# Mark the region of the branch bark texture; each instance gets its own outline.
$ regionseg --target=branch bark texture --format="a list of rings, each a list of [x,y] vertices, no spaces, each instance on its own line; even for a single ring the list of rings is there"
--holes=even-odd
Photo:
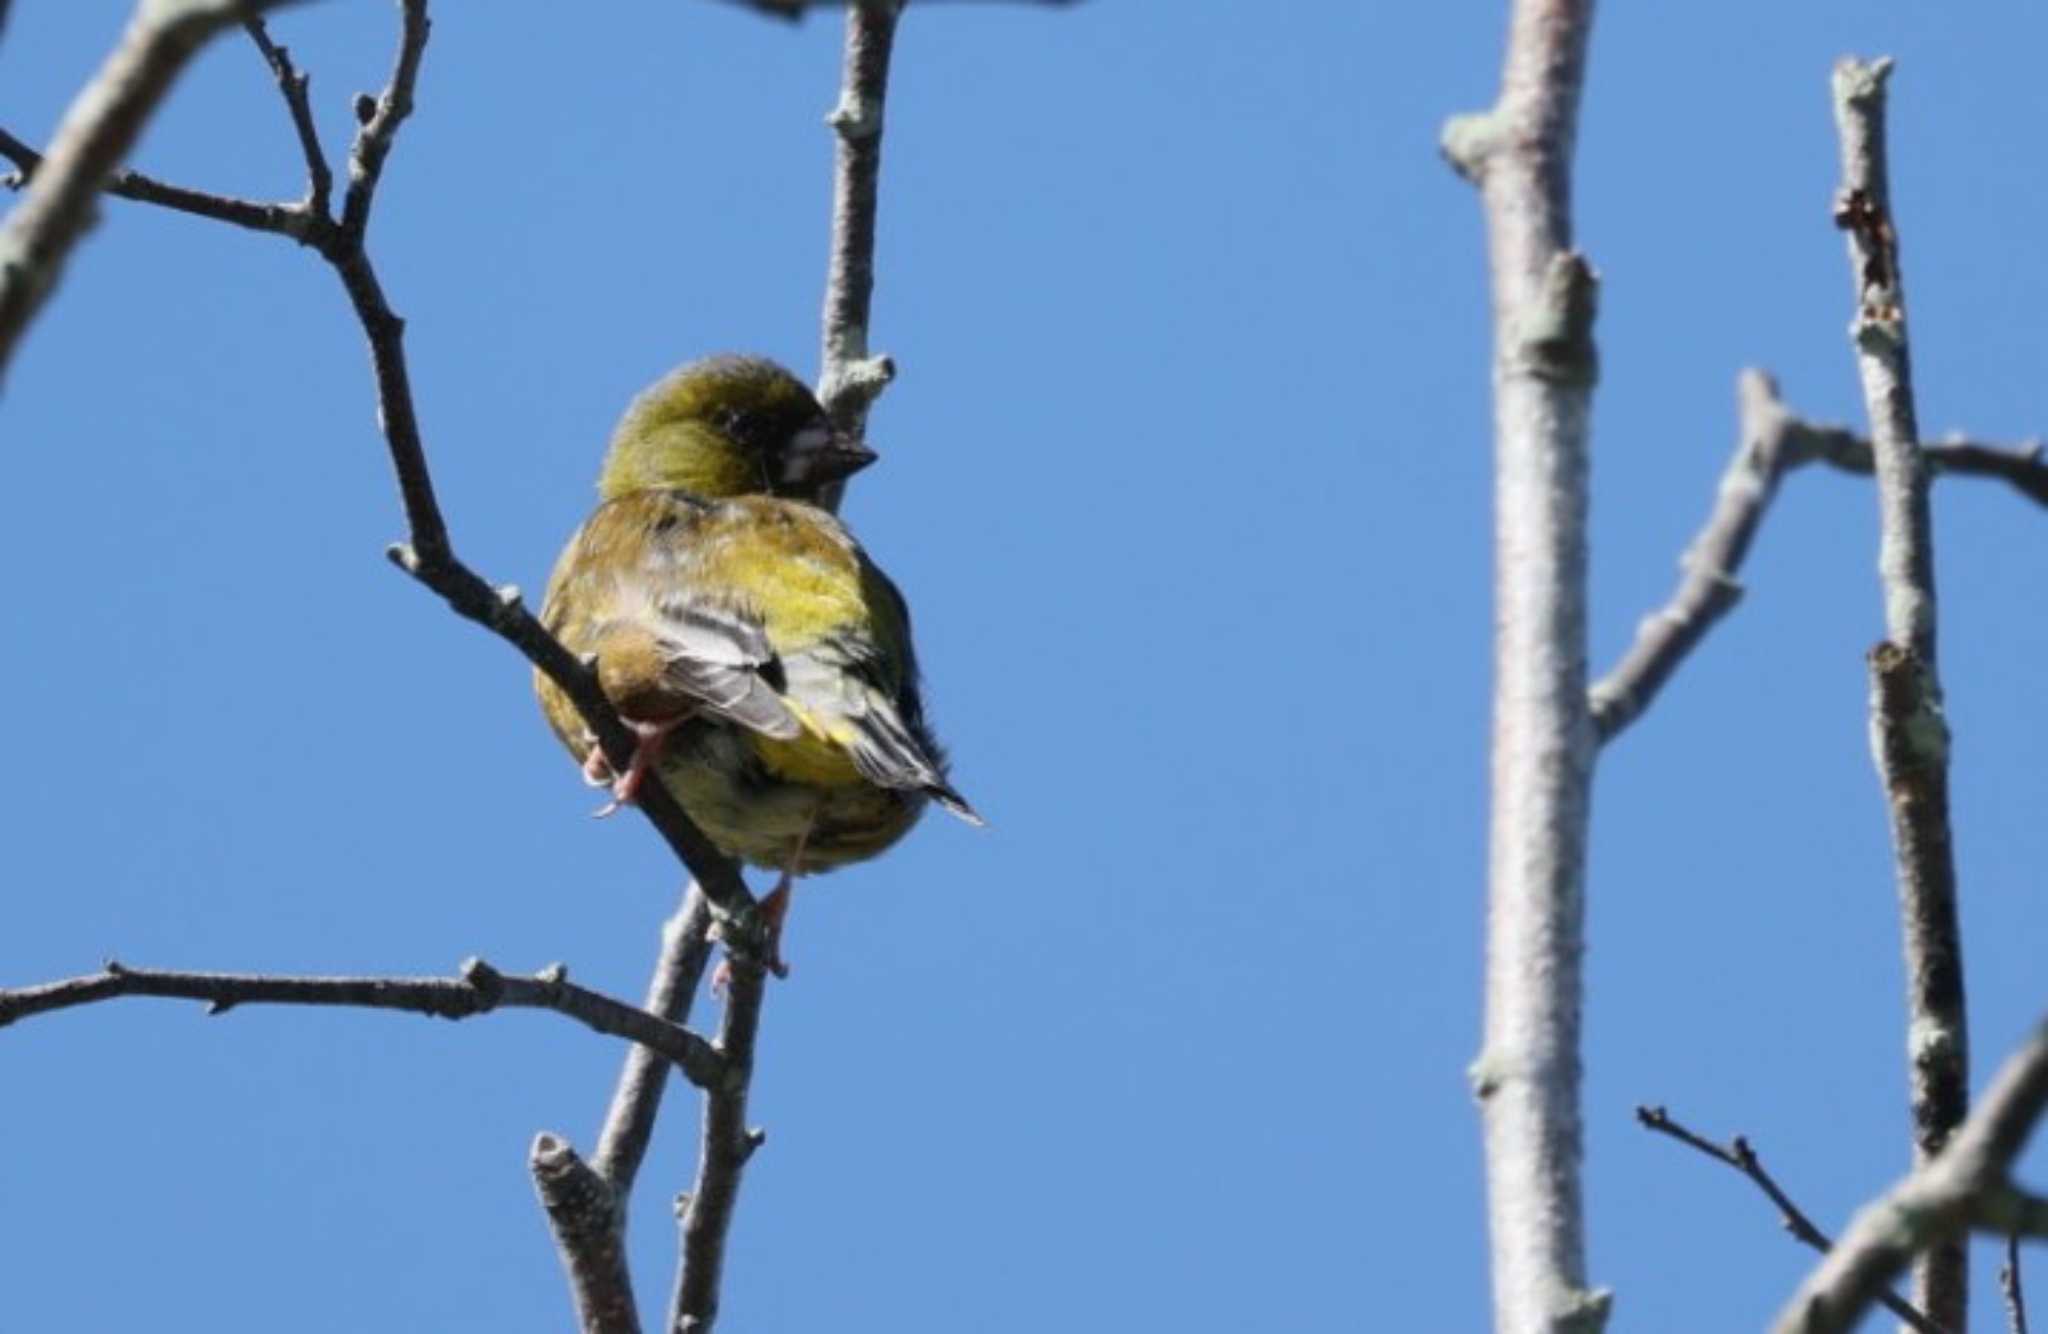
[[[1846,235],[1855,299],[1850,331],[1868,414],[1880,520],[1880,570],[1887,638],[1870,653],[1872,750],[1887,798],[1902,918],[1907,985],[1910,1098],[1915,1163],[1928,1164],[1938,1156],[1967,1111],[1968,1073],[1964,980],[1948,797],[1949,736],[1937,667],[1936,607],[1928,462],[1919,445],[1898,239],[1889,189],[1885,120],[1889,60],[1844,59],[1834,69],[1832,87],[1843,177],[1833,216]],[[1967,1254],[1960,1236],[1938,1238],[1915,1263],[1916,1303],[1938,1324],[1957,1331],[1967,1328]]]
[[[1598,1329],[1604,1322],[1609,1297],[1586,1284],[1581,1186],[1580,1057],[1585,850],[1595,738],[1586,692],[1585,612],[1588,428],[1596,361],[1592,332],[1596,281],[1586,260],[1571,249],[1570,173],[1593,7],[1589,0],[1514,0],[1499,98],[1488,112],[1455,118],[1444,127],[1443,148],[1452,165],[1479,188],[1485,213],[1492,280],[1496,462],[1496,622],[1485,1037],[1472,1074],[1484,1121],[1495,1328],[1508,1334]]]

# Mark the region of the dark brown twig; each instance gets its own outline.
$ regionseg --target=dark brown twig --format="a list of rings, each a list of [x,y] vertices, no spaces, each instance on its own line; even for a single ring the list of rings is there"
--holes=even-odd
[[[325,217],[330,211],[333,176],[318,135],[309,97],[310,76],[293,67],[288,49],[272,41],[262,18],[252,17],[244,22],[245,29],[273,72],[299,141],[308,172],[308,194],[304,202],[307,211]]]
[[[1641,1106],[1636,1109],[1637,1119],[1644,1127],[1675,1140],[1742,1173],[1767,1196],[1779,1212],[1784,1229],[1797,1241],[1824,1255],[1834,1244],[1793,1201],[1764,1168],[1748,1139],[1738,1135],[1725,1147],[1690,1130],[1671,1116],[1663,1106]],[[1876,1298],[1892,1313],[1920,1334],[1944,1334],[1941,1328],[1907,1302],[1886,1289]]]
[[[398,1010],[457,1020],[506,1008],[545,1009],[570,1017],[598,1032],[623,1037],[657,1051],[700,1087],[722,1088],[732,1080],[732,1068],[708,1042],[678,1025],[634,1006],[569,982],[559,964],[532,977],[507,976],[482,960],[467,960],[455,978],[323,977],[189,972],[137,969],[110,960],[99,973],[0,992],[0,1026],[37,1015],[127,996],[150,996],[205,1001],[214,1015],[244,1004],[285,1004]]]
[[[736,5],[766,16],[793,22],[799,20],[809,11],[851,7],[860,4],[864,0],[725,0],[725,3]],[[981,0],[985,3],[1008,3],[1029,4],[1052,8],[1064,8],[1079,4],[1083,0]],[[920,7],[943,3],[964,3],[968,0],[915,0]]]
[[[2011,1232],[2005,1239],[2004,1258],[1997,1276],[2007,1317],[2008,1334],[2030,1334],[2020,1267],[2018,1232]]]

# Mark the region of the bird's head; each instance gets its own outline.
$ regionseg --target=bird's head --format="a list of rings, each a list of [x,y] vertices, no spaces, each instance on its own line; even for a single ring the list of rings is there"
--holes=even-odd
[[[598,482],[603,499],[645,490],[680,489],[713,498],[762,493],[813,502],[824,488],[873,462],[877,456],[860,440],[835,428],[807,386],[788,371],[764,358],[719,355],[684,365],[642,392],[629,407],[615,431]]]

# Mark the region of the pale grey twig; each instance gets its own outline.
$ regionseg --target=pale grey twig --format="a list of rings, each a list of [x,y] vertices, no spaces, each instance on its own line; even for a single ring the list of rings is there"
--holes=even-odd
[[[1833,218],[1846,234],[1855,298],[1850,330],[1868,415],[1880,524],[1879,565],[1887,638],[1871,652],[1871,744],[1890,812],[1906,963],[1910,1097],[1915,1163],[1931,1162],[1967,1114],[1968,1054],[1964,979],[1948,796],[1949,735],[1939,678],[1929,473],[1916,418],[1898,234],[1889,190],[1885,121],[1889,59],[1866,62],[1850,57],[1836,64],[1831,82],[1843,173]],[[1943,1237],[1915,1261],[1916,1303],[1940,1324],[1957,1331],[1967,1328],[1968,1272],[1966,1248],[1961,1237]]]

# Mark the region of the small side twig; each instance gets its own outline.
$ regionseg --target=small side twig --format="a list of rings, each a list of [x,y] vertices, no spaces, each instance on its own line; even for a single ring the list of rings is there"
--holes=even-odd
[[[1645,1128],[1673,1139],[1740,1172],[1763,1192],[1778,1210],[1785,1230],[1797,1241],[1824,1255],[1834,1243],[1790,1198],[1766,1170],[1746,1137],[1737,1136],[1726,1147],[1704,1137],[1675,1120],[1663,1106],[1638,1106],[1635,1116]],[[1927,1316],[1887,1289],[1876,1298],[1888,1310],[1920,1334],[1945,1334]]]
[[[1872,746],[1890,818],[1906,962],[1910,1098],[1915,1163],[1931,1163],[1964,1119],[1968,1104],[1968,1056],[1965,990],[1948,790],[1949,735],[1939,678],[1929,470],[1917,426],[1899,242],[1889,190],[1885,122],[1889,59],[1866,62],[1850,57],[1835,66],[1832,88],[1843,172],[1833,218],[1846,235],[1855,300],[1850,330],[1868,415],[1880,522],[1879,566],[1887,638],[1870,653]],[[1964,1242],[1954,1236],[1941,1238],[1915,1261],[1916,1300],[1931,1318],[1954,1330],[1967,1328],[1968,1268]]]
[[[570,1017],[598,1032],[623,1037],[659,1052],[700,1087],[722,1087],[731,1082],[733,1069],[709,1043],[679,1025],[624,1002],[569,982],[560,964],[531,977],[507,976],[480,959],[465,960],[458,977],[316,977],[138,969],[110,960],[99,973],[16,989],[0,989],[0,1026],[34,1016],[122,997],[149,996],[205,1001],[214,1015],[244,1004],[284,1004],[396,1010],[457,1020],[506,1008],[545,1009]]]
[[[1712,512],[1680,560],[1680,581],[1666,604],[1644,618],[1628,651],[1588,692],[1601,742],[1611,741],[1647,710],[1672,675],[1718,621],[1739,603],[1743,590],[1737,576],[1783,477],[1806,464],[1822,463],[1842,472],[1869,475],[1875,467],[1869,440],[1843,427],[1816,423],[1791,415],[1781,402],[1775,382],[1761,370],[1747,369],[1738,376],[1738,441],[1719,485]],[[1953,437],[1921,446],[1933,476],[1975,477],[2004,481],[2023,496],[2048,507],[2048,462],[2039,443],[2012,447]]]

